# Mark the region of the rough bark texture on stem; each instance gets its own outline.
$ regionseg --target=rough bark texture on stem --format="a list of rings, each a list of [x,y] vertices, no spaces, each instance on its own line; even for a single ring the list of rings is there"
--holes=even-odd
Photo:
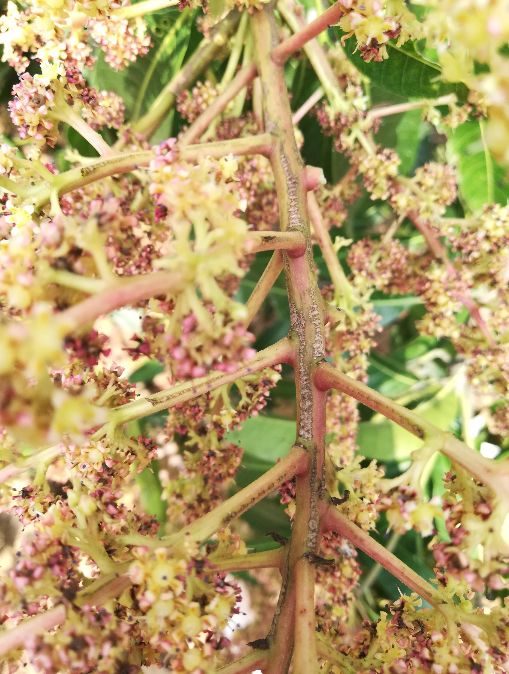
[[[265,130],[274,136],[271,160],[280,210],[280,230],[299,231],[305,235],[307,244],[306,255],[294,258],[284,255],[289,300],[292,332],[296,347],[295,358],[295,373],[297,396],[297,444],[306,447],[310,453],[310,466],[308,474],[297,477],[296,498],[296,513],[280,597],[270,638],[271,648],[268,673],[279,673],[288,671],[293,651],[295,621],[300,640],[299,649],[310,655],[303,666],[316,658],[314,623],[314,602],[308,589],[314,586],[314,569],[305,556],[307,552],[316,551],[319,543],[319,501],[323,480],[324,428],[324,394],[313,384],[314,365],[324,358],[324,343],[322,301],[316,282],[313,266],[311,241],[306,202],[306,190],[303,178],[303,165],[295,141],[291,110],[282,66],[273,63],[272,54],[277,45],[278,32],[272,8],[268,7],[253,16],[253,33],[257,46],[258,68],[263,94]],[[300,600],[300,609],[305,608],[307,612],[294,615],[296,594],[302,590],[296,585],[295,568],[298,562],[300,577],[306,576],[306,589]],[[294,674],[310,673],[309,669],[303,670],[296,657],[294,664]]]

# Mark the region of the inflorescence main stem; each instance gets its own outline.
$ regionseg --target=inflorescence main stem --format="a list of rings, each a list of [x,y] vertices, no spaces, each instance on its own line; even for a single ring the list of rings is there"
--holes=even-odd
[[[295,647],[294,674],[312,674],[319,667],[316,650],[314,595],[315,571],[306,554],[317,551],[319,543],[319,500],[323,485],[324,436],[325,432],[325,396],[315,385],[313,379],[315,364],[324,358],[324,324],[322,303],[313,267],[311,236],[306,203],[307,196],[302,174],[303,164],[295,140],[291,111],[282,63],[272,58],[279,38],[273,9],[268,7],[252,16],[252,28],[257,47],[257,62],[263,97],[265,127],[274,137],[271,159],[280,211],[280,227],[282,231],[289,230],[300,231],[305,235],[307,244],[306,254],[299,257],[284,256],[284,260],[289,299],[292,333],[295,344],[295,374],[297,397],[297,443],[310,451],[310,467],[308,473],[296,479],[296,511],[278,605],[269,637],[270,651],[267,672],[274,674],[288,671]]]

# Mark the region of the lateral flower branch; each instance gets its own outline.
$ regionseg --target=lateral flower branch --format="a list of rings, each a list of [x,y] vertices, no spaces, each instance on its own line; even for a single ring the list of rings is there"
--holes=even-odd
[[[509,485],[509,461],[494,462],[483,457],[465,444],[450,434],[445,433],[431,423],[411,411],[342,373],[328,364],[320,364],[316,370],[315,379],[318,386],[325,389],[334,388],[351,396],[363,404],[393,421],[420,439],[425,443],[437,438],[441,440],[440,444],[442,452],[454,463],[462,467],[479,481],[484,483],[491,488],[496,496],[505,501],[507,497]]]

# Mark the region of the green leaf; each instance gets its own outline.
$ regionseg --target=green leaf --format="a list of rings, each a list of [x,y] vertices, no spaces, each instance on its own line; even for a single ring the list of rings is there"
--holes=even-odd
[[[409,566],[420,576],[428,581],[434,578],[433,567],[428,551],[425,555],[420,554],[417,548],[419,538],[416,532],[411,531],[402,536],[393,552],[400,559],[408,566]],[[377,578],[372,588],[379,597],[393,601],[399,598],[402,592],[410,593],[411,589],[406,586],[402,581],[397,579],[385,569],[380,568]],[[372,561],[367,555],[360,553],[359,558],[364,568],[369,569],[373,567]],[[375,536],[384,547],[387,543],[387,538]]]
[[[450,161],[455,164],[457,169],[460,198],[467,211],[475,211],[482,208],[483,204],[497,202],[505,205],[509,196],[509,185],[506,179],[504,169],[495,162],[486,145],[483,135],[483,122],[475,121],[469,121],[462,124],[450,133],[448,143],[448,152],[450,156]]]
[[[275,499],[265,499],[249,510],[241,518],[249,523],[257,537],[264,535],[271,531],[277,531],[281,536],[289,537],[290,533],[290,522],[288,516],[285,514],[283,506]]]
[[[382,356],[374,351],[370,356],[369,375],[369,384],[383,395],[391,397],[396,397],[403,394],[416,384],[418,378],[414,375],[403,368],[400,362],[392,358]]]
[[[152,360],[145,363],[139,368],[133,372],[129,378],[130,383],[134,383],[152,381],[157,374],[161,373],[164,369],[164,366],[158,361]]]
[[[269,462],[272,466],[276,459],[287,455],[295,440],[296,434],[296,422],[288,420],[265,416],[259,416],[248,419],[244,424],[242,429],[229,432],[226,437],[228,441],[233,442],[241,446],[245,454]]]
[[[362,422],[359,426],[359,430],[357,438],[360,453],[364,456],[382,461],[401,461],[409,458],[412,452],[419,448],[422,444],[422,440],[414,436],[404,429],[380,415],[376,415],[368,422]],[[448,430],[457,418],[459,407],[459,402],[455,392],[451,391],[442,396],[439,395],[417,406],[413,411],[423,418],[431,422],[442,430]]]
[[[437,346],[437,340],[431,337],[419,335],[394,352],[393,355],[396,358],[402,358],[406,361],[418,358],[429,352],[429,351]]]
[[[249,541],[248,547],[250,552],[260,552],[277,549],[280,547],[280,544],[276,542],[269,537],[264,537],[260,538]]]
[[[380,62],[365,62],[356,50],[357,40],[353,37],[345,41],[344,49],[348,57],[361,73],[365,75],[373,82],[383,88],[404,98],[434,98],[450,93],[455,93],[460,101],[466,98],[468,91],[464,84],[457,84],[447,83],[440,80],[441,71],[439,65],[427,60],[418,53],[410,41],[400,48],[392,44],[387,44],[388,58]]]
[[[67,139],[69,144],[72,148],[77,150],[81,156],[86,157],[98,157],[99,155],[96,149],[92,147],[88,141],[84,138],[72,127],[68,127],[67,132]]]
[[[167,65],[170,65],[171,76],[180,69],[188,46],[188,38],[191,30],[190,17],[190,12],[186,10],[180,14],[159,45],[145,73],[134,103],[133,114],[133,119],[138,119],[147,107],[146,102],[147,96],[152,87],[157,86],[159,91],[159,84]],[[171,78],[166,76],[167,81]]]
[[[241,466],[238,468],[235,478],[235,482],[238,488],[243,488],[247,486],[270,469],[274,465],[269,461],[251,456],[248,454],[244,454]]]
[[[265,300],[259,313],[263,318],[263,330],[257,330],[257,338],[255,347],[259,350],[271,345],[286,335],[290,327],[290,322],[287,292],[285,286],[284,274],[282,272]],[[270,259],[272,253],[259,253],[253,262],[247,274],[241,281],[235,299],[240,302],[246,303]]]
[[[151,467],[148,467],[137,476],[136,480],[140,490],[140,497],[143,509],[149,514],[155,516],[160,523],[166,522],[166,502],[162,498],[162,488],[158,476],[158,469],[157,462],[153,462]]]
[[[3,104],[8,101],[10,97],[11,91],[12,86],[16,83],[17,79],[17,75],[15,70],[5,62],[0,62],[0,100]]]
[[[426,125],[422,120],[422,114],[420,110],[411,110],[404,113],[401,117],[396,129],[397,142],[395,148],[401,161],[400,168],[401,173],[408,175],[416,165],[418,157],[418,151],[422,140],[426,132]]]
[[[250,484],[273,466],[277,459],[287,455],[295,441],[296,431],[296,425],[294,421],[265,416],[259,416],[247,419],[242,429],[229,432],[226,436],[226,440],[240,445],[244,451],[242,463],[237,472],[235,479],[237,490]],[[264,534],[272,530],[280,532],[289,530],[289,522],[282,506],[277,499],[264,499],[242,517],[260,533]]]

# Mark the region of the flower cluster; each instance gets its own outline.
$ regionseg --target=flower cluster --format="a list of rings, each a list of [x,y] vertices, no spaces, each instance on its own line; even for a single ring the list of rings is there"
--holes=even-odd
[[[279,368],[271,368],[249,376],[236,382],[234,387],[222,387],[216,392],[174,408],[169,415],[166,429],[170,440],[177,441],[182,448],[182,462],[178,465],[179,475],[172,475],[171,470],[163,478],[164,491],[167,496],[172,521],[190,522],[220,503],[231,484],[242,459],[242,448],[226,439],[226,432],[240,426],[249,417],[257,414],[265,407],[270,392],[280,378]]]
[[[2,60],[6,61],[20,72],[24,72],[30,63],[29,56],[53,69],[54,76],[63,73],[70,63],[80,68],[92,65],[94,59],[93,48],[95,43],[103,49],[107,62],[117,69],[125,67],[129,63],[147,52],[151,43],[144,21],[138,18],[128,20],[114,14],[121,7],[121,3],[93,2],[77,5],[70,0],[51,7],[51,20],[47,13],[50,6],[42,0],[31,0],[21,11],[14,2],[7,2],[7,12],[0,17],[0,42],[3,46]]]
[[[400,27],[396,17],[387,16],[383,3],[378,0],[370,0],[369,2],[359,3],[352,3],[349,12],[341,18],[339,25],[346,33],[346,38],[355,35],[357,46],[364,60],[369,61],[380,61],[388,57],[386,43],[400,34]]]
[[[195,84],[191,91],[185,91],[180,94],[177,101],[177,109],[179,113],[187,122],[192,123],[211,105],[219,93],[217,87],[207,80]]]
[[[235,605],[240,598],[238,586],[222,574],[217,573],[209,562],[201,556],[198,550],[188,546],[177,555],[172,551],[162,548],[151,551],[144,548],[134,548],[134,559],[129,568],[129,577],[133,585],[133,602],[143,617],[141,624],[145,642],[154,652],[163,654],[175,672],[198,672],[205,674],[216,651],[224,648],[225,642],[222,631],[236,610]]]
[[[340,537],[336,534],[329,533],[323,536],[319,552],[321,557],[326,561],[322,564],[317,564],[317,597],[316,608],[317,620],[320,630],[336,640],[341,639],[348,639],[348,625],[355,607],[355,592],[361,573],[355,550],[347,540]]]
[[[211,301],[218,311],[228,312],[234,318],[243,318],[245,311],[222,290],[216,279],[227,275],[242,276],[244,272],[239,265],[244,249],[248,229],[246,222],[238,217],[239,201],[235,194],[230,176],[230,170],[224,163],[207,160],[198,165],[192,165],[173,159],[172,153],[161,152],[151,164],[151,176],[150,191],[154,198],[159,219],[171,221],[171,235],[162,251],[162,255],[156,264],[156,268],[185,273],[186,288],[175,301],[171,321],[176,326],[191,310],[201,329],[211,334],[215,332],[214,323],[204,306],[203,301]]]
[[[428,162],[421,167],[417,168],[411,179],[399,179],[397,192],[392,196],[391,203],[398,214],[405,215],[414,211],[415,207],[415,200],[418,199],[418,216],[422,221],[437,223],[444,214],[446,207],[454,202],[457,196],[457,190],[456,177],[454,171],[449,165],[436,162]]]
[[[464,0],[458,3],[452,1],[440,2],[430,0],[425,3],[429,10],[425,17],[422,28],[424,35],[435,48],[442,68],[442,77],[451,82],[463,82],[483,98],[488,108],[489,121],[487,135],[491,150],[502,162],[507,162],[508,158],[504,149],[508,131],[508,101],[507,56],[503,51],[503,47],[507,42],[509,35],[509,25],[506,19],[505,5],[502,0],[486,3],[479,3],[474,0]]]
[[[164,73],[173,79],[148,110],[119,95],[92,87],[102,69],[123,69],[150,50],[150,34],[163,14],[145,23],[143,15],[176,3],[28,0],[22,5],[9,1],[0,19],[1,59],[18,71],[6,122],[0,119],[0,509],[0,562],[7,570],[0,583],[0,624],[0,650],[13,638],[4,669],[13,674],[25,663],[50,674],[131,674],[143,670],[196,674],[217,671],[226,652],[236,657],[248,646],[229,642],[234,618],[241,614],[239,584],[223,570],[262,566],[253,595],[264,619],[275,604],[276,570],[284,577],[279,606],[267,639],[254,638],[254,652],[278,646],[277,634],[299,587],[292,575],[303,564],[313,565],[318,656],[324,672],[371,674],[505,674],[507,670],[509,541],[506,496],[494,488],[507,482],[507,463],[493,466],[446,433],[412,429],[426,441],[404,464],[394,452],[382,466],[359,455],[361,419],[376,432],[376,424],[350,395],[331,390],[324,415],[307,388],[332,366],[345,375],[355,397],[408,426],[408,412],[393,401],[415,405],[435,394],[434,378],[464,377],[466,390],[454,433],[470,437],[474,421],[505,450],[509,425],[508,280],[509,206],[490,204],[469,214],[460,172],[444,161],[449,152],[424,148],[402,176],[403,153],[383,145],[385,116],[422,106],[429,141],[446,142],[437,133],[484,115],[479,131],[499,159],[509,163],[504,141],[509,134],[505,0],[422,0],[418,5],[399,0],[339,0],[341,42],[330,48],[327,34],[315,42],[302,68],[278,73],[303,85],[291,104],[304,115],[299,93],[313,91],[316,119],[348,165],[337,185],[321,185],[309,200],[312,234],[303,223],[306,251],[276,253],[271,270],[283,259],[290,297],[313,302],[303,335],[297,329],[257,358],[255,345],[280,340],[251,319],[251,306],[270,293],[271,274],[265,274],[246,307],[242,280],[252,262],[251,230],[278,230],[280,218],[303,206],[305,182],[292,163],[305,138],[291,119],[283,90],[276,120],[265,107],[268,76],[254,38],[261,8],[267,21],[272,11],[263,0],[190,3],[205,14],[196,21],[205,38],[196,52],[192,11],[180,15],[191,34],[182,71]],[[298,365],[297,419],[316,430],[316,461],[296,477],[296,469],[239,491],[234,479],[243,460],[251,473],[259,468],[230,432],[265,409],[283,370],[277,359]],[[407,42],[438,57],[444,79],[469,85],[470,94],[368,107],[381,94],[353,65],[350,38],[364,61],[382,61]],[[292,540],[274,534],[281,549],[264,551],[265,517],[257,530],[235,520],[280,481],[281,499],[292,522]],[[377,524],[410,541],[427,537],[438,583],[429,586],[375,542]],[[342,532],[395,575],[420,591],[433,607],[405,594],[380,609],[373,580],[377,566],[360,585],[364,562],[348,539],[328,529],[339,512]],[[197,142],[186,146],[185,132],[218,98],[241,64],[259,63],[258,78],[218,113]],[[409,373],[391,372],[394,364],[382,358],[391,347],[406,348],[414,338],[427,345],[423,359],[446,353],[446,363],[423,365],[424,378],[404,355]],[[453,455],[456,444],[464,450],[472,476],[454,462],[443,482],[434,465],[438,452]],[[16,642],[24,620],[43,613],[50,629]],[[64,146],[65,124],[94,147],[98,158]],[[256,156],[248,138],[266,132],[279,151]],[[385,398],[366,389],[377,361],[390,391]],[[158,118],[165,117],[176,137],[153,146]],[[141,84],[142,95],[153,83],[162,51],[158,51]],[[300,23],[299,12],[289,2],[279,9],[291,29]],[[487,191],[500,190],[486,149]],[[313,519],[300,517],[302,502],[310,503]],[[317,549],[300,549],[319,530]],[[314,345],[306,345],[308,323],[315,332]],[[312,256],[322,246],[316,277]],[[305,154],[319,156],[306,137]],[[276,407],[294,413],[293,401]],[[312,141],[317,121],[308,120]],[[378,457],[390,448],[374,446]]]
[[[422,600],[415,595],[403,596],[395,602],[387,606],[379,621],[374,627],[370,624],[365,626],[364,639],[358,643],[354,652],[350,651],[345,661],[355,671],[365,674],[373,672],[377,674],[404,673],[413,671],[432,672],[440,671],[473,672],[489,671],[501,674],[508,663],[506,657],[493,643],[493,632],[498,620],[502,619],[501,627],[507,623],[498,610],[489,615],[483,614],[480,609],[475,609],[472,600],[472,594],[460,586],[455,592],[444,588],[444,603],[440,610],[422,607]],[[332,671],[340,673],[340,666],[335,666]],[[453,598],[461,607],[454,605]],[[459,622],[460,614],[464,622]]]
[[[179,323],[175,323],[172,315],[175,308],[168,309],[163,304],[146,314],[142,322],[142,331],[143,337],[135,335],[133,339],[137,345],[128,351],[134,359],[142,355],[149,355],[167,363],[172,380],[180,380],[203,376],[211,370],[227,372],[235,369],[237,363],[252,359],[256,353],[252,346],[255,336],[246,329],[243,321],[235,320],[227,314],[216,311],[211,303],[207,303],[199,316],[206,317],[211,328],[205,339],[196,312],[191,312],[184,316]]]
[[[33,139],[40,147],[46,143],[53,147],[58,139],[58,126],[60,122],[66,123],[83,133],[84,120],[89,120],[91,129],[98,129],[104,126],[120,128],[124,117],[124,103],[119,96],[110,92],[96,90],[88,86],[80,72],[75,68],[71,68],[62,76],[52,79],[48,78],[43,71],[41,75],[22,74],[19,83],[14,86],[12,91],[13,97],[8,105],[12,121],[18,129],[20,139]]]
[[[494,590],[506,589],[509,570],[509,545],[507,512],[504,506],[492,492],[474,481],[461,471],[447,474],[445,483],[447,488],[444,500],[443,509],[449,540],[442,540],[437,536],[432,543],[432,548],[438,569],[466,583],[470,587],[480,592],[484,591],[486,586]]]
[[[347,465],[341,466],[336,472],[334,477],[328,477],[328,490],[333,499],[338,501],[340,511],[362,528],[367,530],[375,526],[378,516],[378,503],[380,492],[380,484],[382,473],[374,461],[363,467],[362,462],[362,457],[357,456]]]

